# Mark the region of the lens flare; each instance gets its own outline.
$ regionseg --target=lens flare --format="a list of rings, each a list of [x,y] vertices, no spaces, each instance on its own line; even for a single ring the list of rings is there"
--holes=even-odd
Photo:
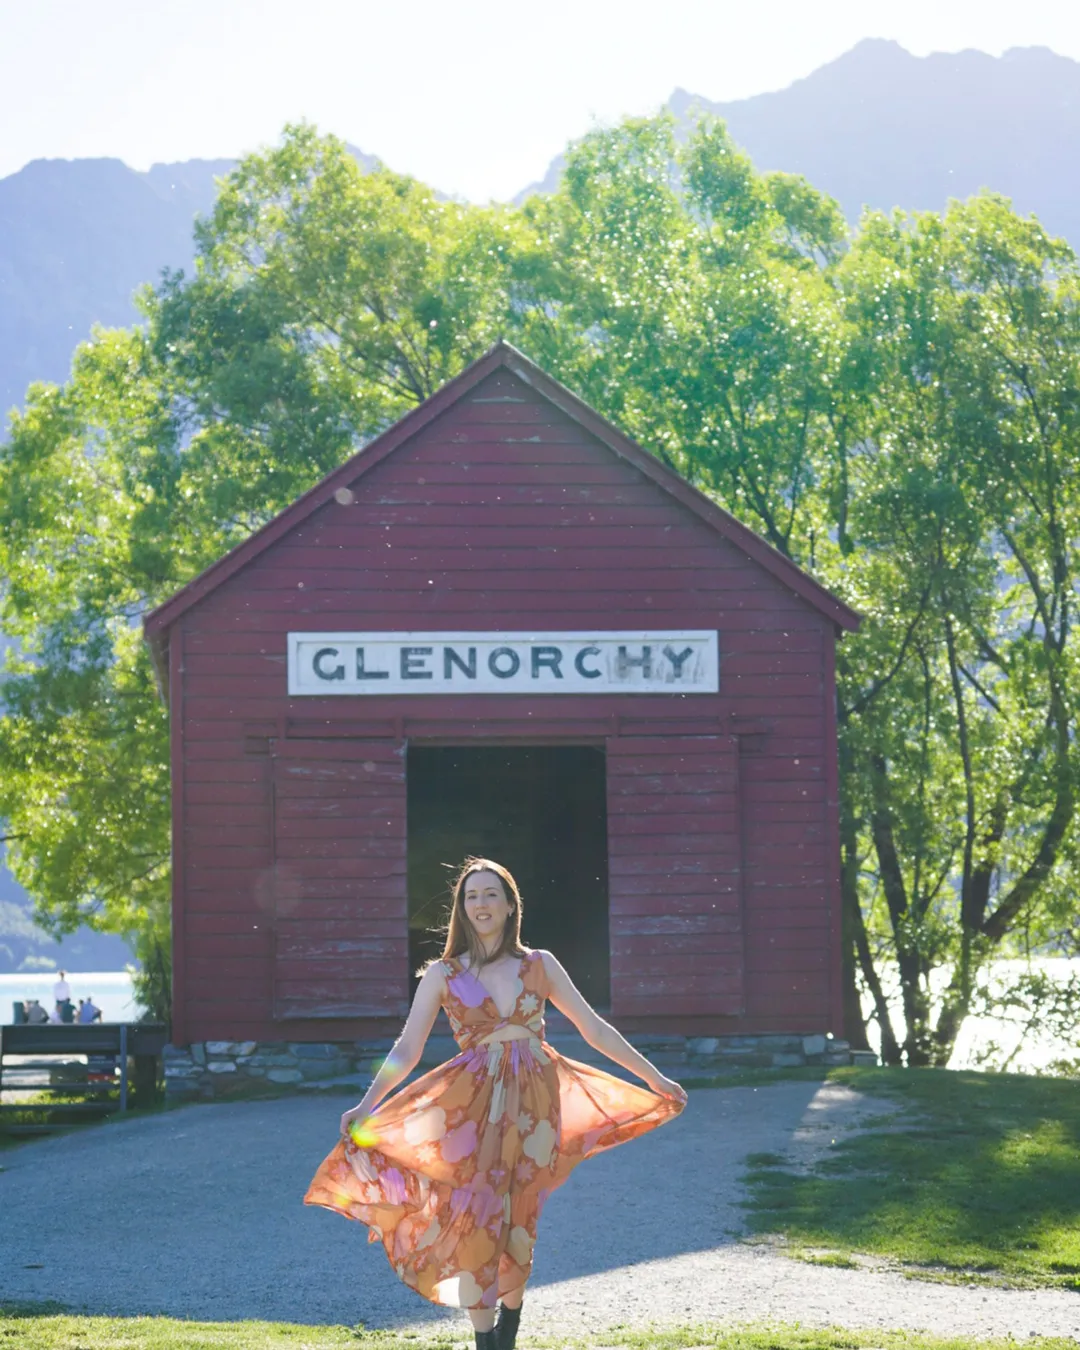
[[[372,1148],[377,1144],[379,1137],[378,1133],[374,1127],[371,1117],[367,1117],[361,1120],[353,1120],[349,1126],[349,1135],[353,1143],[359,1148]]]

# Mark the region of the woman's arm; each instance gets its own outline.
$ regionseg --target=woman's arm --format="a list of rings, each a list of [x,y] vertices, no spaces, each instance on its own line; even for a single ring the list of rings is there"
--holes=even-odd
[[[587,1043],[613,1061],[637,1075],[659,1094],[675,1098],[685,1104],[686,1092],[678,1083],[666,1077],[645,1057],[626,1041],[617,1029],[600,1017],[580,993],[559,961],[549,951],[542,951],[541,956],[548,981],[550,1001],[576,1026]]]
[[[352,1121],[366,1117],[374,1110],[378,1103],[409,1075],[418,1063],[428,1036],[441,1006],[445,987],[445,969],[440,962],[434,962],[425,972],[420,981],[407,1019],[400,1035],[378,1071],[360,1103],[341,1116],[341,1133],[346,1134]]]

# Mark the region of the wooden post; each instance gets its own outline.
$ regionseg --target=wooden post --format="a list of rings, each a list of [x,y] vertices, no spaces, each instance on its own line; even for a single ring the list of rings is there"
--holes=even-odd
[[[126,1023],[120,1025],[120,1058],[121,1074],[120,1097],[120,1110],[124,1113],[127,1109],[128,1087],[128,1061],[127,1056],[128,1028]]]

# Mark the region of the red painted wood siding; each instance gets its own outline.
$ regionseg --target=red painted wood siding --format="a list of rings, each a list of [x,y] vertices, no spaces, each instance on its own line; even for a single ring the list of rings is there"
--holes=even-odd
[[[347,849],[322,833],[332,819],[294,801],[286,836],[271,820],[285,755],[303,758],[320,738],[342,747],[363,739],[389,750],[410,739],[589,739],[609,744],[613,1001],[633,1027],[665,1021],[667,1028],[819,1030],[830,1023],[836,980],[830,956],[835,943],[826,794],[826,648],[833,640],[829,620],[515,376],[501,369],[357,481],[351,502],[330,501],[181,617],[183,655],[181,844],[185,860],[182,944],[186,963],[177,1004],[191,1035],[329,1039],[358,1033],[358,1019],[303,1020],[300,988],[315,952],[301,941],[358,941],[326,928],[275,936],[267,906],[281,847],[297,849],[297,864],[327,866],[318,849]],[[718,628],[722,687],[717,696],[287,697],[285,635],[290,629],[403,630]],[[397,866],[403,857],[403,820],[366,836],[363,857]],[[725,899],[722,867],[735,869],[742,886],[742,922]],[[738,755],[734,719],[762,724],[753,752]],[[667,923],[674,916],[715,925],[696,932]],[[400,995],[383,1009],[390,1020],[400,1015]],[[288,1003],[297,1020],[274,1017]],[[365,877],[330,879],[359,886]]]
[[[615,1016],[655,1017],[720,1015],[738,1017],[744,1008],[739,822],[735,742],[729,735],[614,736],[607,741],[608,814],[612,1012]]]
[[[405,753],[402,741],[382,740],[277,740],[273,750],[274,832],[274,1017],[283,1020],[364,1017],[405,1013],[408,970],[406,866]]]

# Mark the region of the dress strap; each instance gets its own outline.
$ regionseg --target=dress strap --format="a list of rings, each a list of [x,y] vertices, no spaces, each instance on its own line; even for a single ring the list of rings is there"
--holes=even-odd
[[[549,998],[550,991],[548,982],[546,968],[544,967],[541,950],[533,949],[530,953],[530,960],[535,960],[535,964],[539,967],[540,985],[542,994],[545,999]]]

